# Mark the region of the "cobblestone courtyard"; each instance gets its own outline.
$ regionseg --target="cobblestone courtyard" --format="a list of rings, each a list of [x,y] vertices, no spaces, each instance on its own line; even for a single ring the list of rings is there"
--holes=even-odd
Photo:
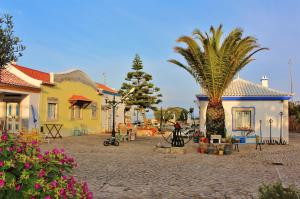
[[[76,137],[68,137],[61,140],[51,140],[50,144],[45,144],[41,147],[45,150],[56,147],[65,149],[67,153],[71,155],[76,159],[78,166],[75,170],[75,175],[81,180],[86,180],[94,194],[94,198],[167,198],[173,199],[178,198],[256,198],[258,187],[263,183],[268,183],[276,181],[280,179],[286,184],[294,184],[300,189],[300,134],[290,134],[290,144],[283,146],[272,146],[264,145],[261,151],[255,151],[255,145],[241,146],[240,151],[228,156],[204,155],[196,152],[197,144],[191,143],[187,146],[187,154],[162,154],[154,152],[153,148],[159,142],[163,142],[162,137],[140,137],[136,141],[125,143],[121,143],[119,147],[110,146],[105,148],[102,143],[107,136],[99,136],[95,135]],[[282,166],[271,164],[274,162],[282,162]]]

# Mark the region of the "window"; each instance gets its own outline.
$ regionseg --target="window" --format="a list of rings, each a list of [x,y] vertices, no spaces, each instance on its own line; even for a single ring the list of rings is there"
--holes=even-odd
[[[242,130],[246,131],[249,130],[254,129],[254,108],[233,108],[233,130]]]
[[[73,105],[71,109],[71,118],[74,119],[82,119],[82,106],[78,105]]]
[[[57,103],[52,102],[48,102],[48,120],[56,120],[57,118]]]
[[[97,117],[97,104],[96,103],[92,103],[91,106],[92,119],[96,119]]]

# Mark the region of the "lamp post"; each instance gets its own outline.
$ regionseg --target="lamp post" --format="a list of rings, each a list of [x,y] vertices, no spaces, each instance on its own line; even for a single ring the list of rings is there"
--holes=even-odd
[[[283,112],[281,112],[279,113],[280,117],[281,120],[280,121],[280,144],[283,144],[282,138],[283,124]]]
[[[105,101],[107,105],[108,103],[112,108],[112,116],[113,120],[112,125],[112,137],[114,140],[115,136],[115,110],[117,106],[118,105],[124,101],[133,91],[134,93],[135,88],[132,88],[129,92],[120,99],[120,101],[116,101],[115,96],[116,95],[114,95],[112,100],[108,100],[106,97]]]

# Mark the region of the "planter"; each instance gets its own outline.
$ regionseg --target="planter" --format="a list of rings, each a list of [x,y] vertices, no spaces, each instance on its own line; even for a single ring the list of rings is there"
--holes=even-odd
[[[232,154],[233,150],[233,144],[225,144],[224,149],[224,153],[225,155],[229,155]]]
[[[194,143],[199,143],[199,136],[197,136],[193,138]]]
[[[205,152],[205,148],[204,147],[200,147],[199,149],[199,153],[200,153],[204,154]]]
[[[217,149],[213,146],[212,145],[208,146],[207,150],[207,154],[215,154],[216,150]]]

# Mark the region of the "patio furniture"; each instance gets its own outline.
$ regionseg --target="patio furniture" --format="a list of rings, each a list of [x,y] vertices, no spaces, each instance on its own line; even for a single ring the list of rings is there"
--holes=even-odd
[[[88,134],[88,130],[86,125],[82,124],[80,125],[81,129],[80,128],[81,132],[81,135],[85,135]]]
[[[263,150],[261,148],[262,142],[260,138],[260,136],[256,136],[256,151],[259,145],[260,151]]]
[[[54,139],[57,138],[62,138],[61,134],[60,133],[61,127],[62,129],[63,124],[56,124],[52,123],[49,123],[45,124],[45,125],[48,131],[48,136],[47,134],[46,138],[50,138],[49,137]]]

